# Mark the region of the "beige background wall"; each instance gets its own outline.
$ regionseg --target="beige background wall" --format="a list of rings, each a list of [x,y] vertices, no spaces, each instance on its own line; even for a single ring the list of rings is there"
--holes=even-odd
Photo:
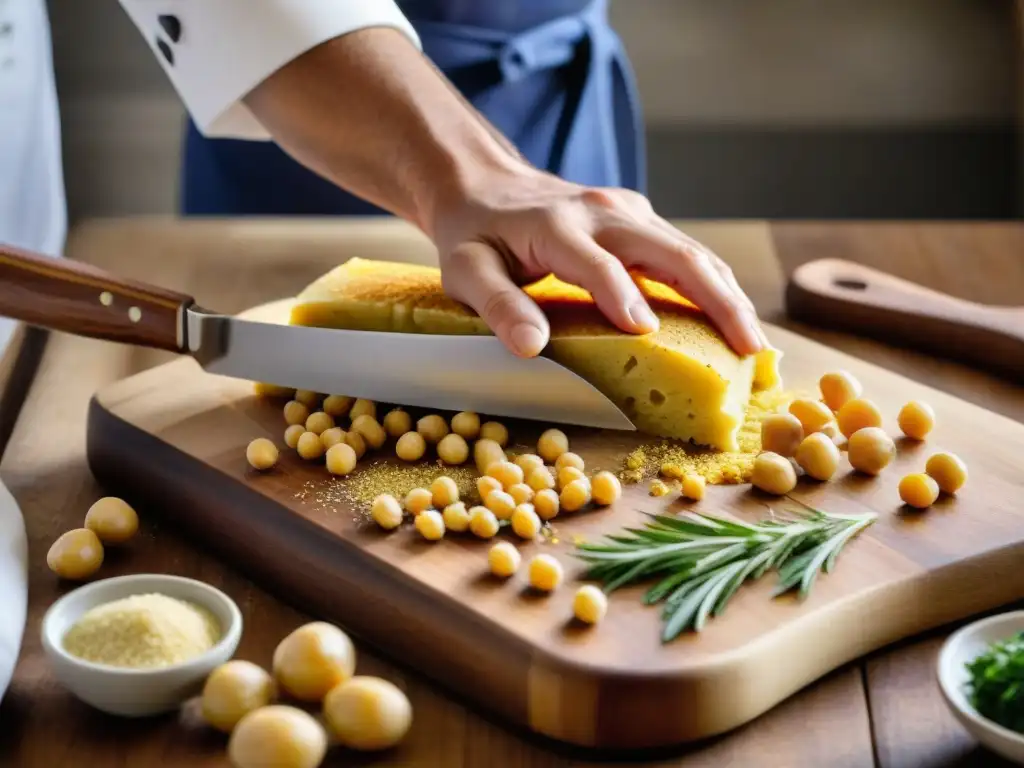
[[[634,61],[651,136],[652,197],[683,215],[711,199],[724,215],[758,215],[783,199],[792,211],[812,210],[822,191],[814,173],[769,186],[764,180],[784,176],[796,150],[811,170],[846,154],[850,158],[832,174],[831,204],[854,211],[872,180],[849,169],[881,155],[861,152],[881,137],[878,152],[905,156],[899,141],[933,149],[924,152],[962,153],[949,161],[986,174],[1012,142],[1020,62],[1010,0],[611,0],[612,16]],[[175,210],[182,108],[152,54],[115,0],[49,0],[64,128],[68,194],[73,215],[164,212]],[[1008,176],[982,186],[1005,195]],[[914,168],[906,168],[908,192],[913,197]]]

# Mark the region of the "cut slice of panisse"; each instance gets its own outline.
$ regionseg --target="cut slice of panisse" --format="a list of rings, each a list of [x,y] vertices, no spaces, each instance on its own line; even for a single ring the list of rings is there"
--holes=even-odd
[[[590,382],[629,416],[639,430],[652,435],[691,441],[695,444],[732,452],[738,449],[737,435],[753,391],[781,387],[778,364],[781,353],[771,348],[753,356],[739,357],[699,309],[663,284],[637,277],[637,281],[660,320],[660,330],[643,336],[619,331],[606,320],[586,291],[550,276],[524,289],[546,313],[551,325],[550,356]],[[347,261],[310,284],[297,296],[289,320],[294,325],[411,333],[484,335],[492,332],[475,312],[444,294],[438,268],[360,259]]]

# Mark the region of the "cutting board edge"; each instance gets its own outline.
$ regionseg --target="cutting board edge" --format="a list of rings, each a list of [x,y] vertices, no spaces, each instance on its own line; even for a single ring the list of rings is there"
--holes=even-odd
[[[196,524],[211,517],[185,483],[157,483],[146,472],[193,478],[193,485],[204,486],[197,476],[208,471],[230,485],[232,477],[182,452],[106,409],[98,393],[89,405],[87,454],[90,468],[100,484],[187,530],[248,576],[257,571],[256,580],[288,602],[353,628],[353,634],[458,694],[490,708],[495,709],[508,720],[539,735],[577,747],[630,750],[666,747],[724,733],[755,719],[813,681],[870,652],[941,625],[1005,605],[1024,593],[1024,583],[981,602],[975,597],[959,600],[955,612],[949,605],[926,620],[881,633],[841,651],[836,648],[749,701],[744,711],[729,696],[715,692],[729,689],[728,679],[740,680],[761,662],[793,649],[793,639],[814,630],[803,620],[766,636],[751,648],[736,649],[701,667],[686,667],[671,675],[660,669],[631,674],[621,669],[582,664],[543,650],[495,624],[489,624],[495,647],[488,646],[491,658],[477,670],[458,662],[438,668],[436,655],[416,661],[416,644],[395,643],[394,638],[402,635],[381,630],[377,619],[344,619],[319,596],[288,594],[288,585],[261,568],[244,565],[241,552],[224,546],[230,537],[217,538],[216,532]],[[931,583],[923,581],[924,572],[853,596],[808,616],[808,621],[832,623],[843,610],[863,614],[866,600],[880,591],[890,608],[905,602],[920,582],[929,586],[928,595],[947,594],[951,583],[963,587],[963,572],[971,573],[975,557],[931,571]],[[662,734],[631,744],[640,734],[610,742],[604,740],[597,724],[609,719],[604,707],[621,708],[625,701],[640,701],[653,697],[675,707],[680,714]],[[510,682],[500,673],[487,680],[480,674],[517,658],[530,673],[517,701],[498,686]],[[590,699],[593,707],[574,714],[575,720],[549,719],[540,696],[555,695],[574,701]],[[246,484],[236,482],[234,491],[244,497],[251,523],[255,507],[286,509]],[[408,588],[410,580],[368,555],[349,567],[351,573],[369,564],[377,575]],[[126,440],[142,441],[144,449],[133,451],[138,463],[125,473],[124,455],[112,452]],[[326,546],[323,530],[307,520],[301,530],[306,541]],[[451,626],[483,621],[456,602],[445,606],[455,616],[466,615]],[[1008,563],[1018,559],[1024,541],[996,553]],[[143,487],[174,488],[174,494],[162,490],[160,502],[147,497]],[[191,514],[177,517],[166,509],[177,505]],[[969,596],[973,591],[958,589],[955,593]],[[717,684],[708,685],[709,671]]]

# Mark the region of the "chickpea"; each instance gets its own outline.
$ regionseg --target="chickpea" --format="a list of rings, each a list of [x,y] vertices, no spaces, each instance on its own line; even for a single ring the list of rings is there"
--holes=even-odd
[[[467,461],[469,454],[469,448],[464,438],[459,435],[454,433],[450,433],[443,438],[437,445],[437,453],[442,462],[449,465],[461,465]]]
[[[383,446],[387,439],[387,434],[383,427],[378,423],[374,417],[367,414],[364,414],[355,418],[352,422],[351,427],[351,431],[357,432],[362,436],[369,447],[378,450]]]
[[[587,479],[583,471],[573,466],[567,466],[557,471],[556,482],[556,486],[560,491],[567,485],[576,480]]]
[[[438,511],[431,509],[427,509],[416,515],[414,523],[417,530],[425,539],[432,541],[440,540],[444,536],[445,528],[442,515]]]
[[[480,474],[486,474],[489,467],[494,463],[500,461],[505,461],[507,458],[504,450],[497,442],[484,438],[480,438],[474,445],[474,459],[477,469]]]
[[[587,624],[597,624],[602,620],[607,611],[608,600],[606,594],[594,585],[583,585],[576,592],[574,596],[573,607],[574,614],[577,619]]]
[[[387,434],[393,439],[397,439],[406,433],[412,431],[412,420],[411,416],[407,411],[400,409],[393,409],[385,415],[382,425]]]
[[[279,642],[272,656],[272,669],[274,677],[285,693],[301,701],[321,701],[329,690],[352,677],[356,664],[356,651],[348,635],[336,626],[325,622],[316,621],[299,626]]]
[[[935,413],[930,405],[921,401],[911,401],[904,405],[900,411],[897,419],[899,427],[904,434],[911,439],[921,441],[925,439],[935,426]]]
[[[477,488],[479,497],[483,502],[491,492],[503,490],[501,483],[496,478],[486,475],[477,479]]]
[[[201,711],[204,720],[214,728],[225,733],[230,733],[242,718],[250,712],[270,704],[275,695],[275,686],[271,675],[259,666],[249,661],[234,659],[222,664],[213,670],[207,678],[201,693]]]
[[[349,417],[354,422],[360,415],[368,415],[376,419],[377,411],[377,407],[375,402],[367,399],[360,398],[355,400],[349,411]]]
[[[803,398],[792,401],[789,407],[789,412],[799,420],[806,435],[819,431],[829,422],[833,420],[834,416],[832,412],[823,402],[815,400]]]
[[[440,510],[458,501],[460,496],[458,486],[452,478],[445,476],[440,476],[434,480],[431,485],[432,501],[434,506]]]
[[[470,511],[470,522],[469,527],[471,532],[479,538],[488,539],[496,535],[499,529],[499,523],[493,512],[482,506],[475,506]]]
[[[560,502],[558,494],[552,489],[544,489],[536,493],[532,502],[539,517],[543,520],[550,520],[557,516],[560,510]]]
[[[386,530],[392,530],[398,527],[402,522],[404,517],[402,507],[396,498],[390,494],[381,494],[373,499],[371,506],[371,516],[378,525]]]
[[[520,504],[515,509],[511,517],[511,525],[515,534],[521,538],[529,540],[535,539],[539,535],[542,525],[541,521],[532,504]]]
[[[962,488],[968,477],[967,466],[961,459],[952,453],[944,452],[933,455],[927,460],[925,469],[926,473],[934,479],[943,493],[953,495]]]
[[[496,479],[501,483],[503,488],[507,489],[516,484],[523,482],[523,470],[517,465],[510,461],[505,460],[492,463],[488,468],[486,474]]]
[[[318,393],[313,391],[300,389],[295,392],[294,399],[312,409],[320,402],[322,396]]]
[[[763,452],[754,459],[751,481],[754,486],[765,492],[777,495],[783,495],[789,493],[795,488],[797,480],[796,472],[793,466],[787,458],[773,452]]]
[[[529,580],[530,586],[539,591],[550,592],[555,590],[562,582],[564,575],[563,569],[559,561],[550,554],[538,554],[531,559],[529,565]]]
[[[804,437],[803,425],[797,417],[791,413],[769,414],[761,423],[761,449],[766,452],[770,452],[787,457],[793,456]]]
[[[284,419],[288,425],[304,425],[310,414],[309,408],[301,402],[296,400],[286,402],[283,408]]]
[[[617,476],[611,472],[607,471],[600,471],[595,474],[590,481],[593,500],[598,506],[608,506],[614,504],[621,496],[622,490],[621,483]]]
[[[353,430],[351,430],[346,433],[344,440],[345,444],[352,448],[357,458],[360,459],[367,453],[367,444],[364,437],[359,433]]]
[[[523,504],[531,502],[534,496],[534,490],[524,482],[515,484],[509,487],[507,492],[513,498],[517,505]]]
[[[521,454],[515,457],[514,461],[523,471],[525,477],[529,477],[530,473],[535,469],[544,467],[544,462],[542,458],[535,454]]]
[[[241,719],[232,732],[227,745],[228,760],[233,768],[316,768],[321,765],[328,749],[328,741],[326,732],[313,716],[299,708],[285,705],[269,705],[250,712]]]
[[[845,442],[845,438],[840,431],[838,424],[834,421],[831,421],[820,430],[820,433],[826,435],[835,445],[839,446]]]
[[[509,438],[509,434],[507,429],[503,424],[494,421],[490,421],[481,425],[479,436],[482,439],[492,440],[503,448],[507,446]]]
[[[470,522],[470,514],[466,507],[464,502],[458,501],[445,507],[442,514],[445,528],[454,532],[463,532],[468,529]]]
[[[502,541],[493,545],[488,553],[488,562],[491,573],[500,578],[508,578],[515,574],[521,563],[521,554],[511,542]]]
[[[555,478],[550,468],[546,467],[540,467],[532,471],[528,476],[526,482],[535,492],[547,489],[554,489],[556,485]]]
[[[451,421],[451,427],[452,431],[467,441],[476,440],[480,433],[481,425],[480,418],[476,413],[470,412],[461,412],[456,414]]]
[[[331,446],[326,452],[326,468],[330,474],[344,476],[350,474],[356,467],[358,460],[358,455],[351,445],[345,442]]]
[[[855,432],[868,427],[881,427],[883,422],[881,413],[873,402],[865,398],[855,398],[844,404],[836,414],[839,429],[846,438],[850,438]]]
[[[495,516],[499,520],[506,520],[510,519],[515,508],[516,504],[511,495],[504,491],[492,491],[484,500],[484,504]]]
[[[104,548],[96,533],[88,527],[70,530],[61,535],[51,546],[47,554],[47,564],[51,571],[61,578],[74,581],[87,579],[100,569],[104,559]]]
[[[335,426],[334,419],[323,411],[319,411],[310,414],[305,423],[306,431],[311,432],[319,436],[325,431]]]
[[[840,452],[834,442],[826,434],[819,432],[808,435],[801,443],[797,450],[795,457],[796,461],[808,476],[820,481],[827,481],[834,475],[838,468],[840,460]]]
[[[346,432],[339,427],[334,427],[324,431],[320,434],[320,438],[325,450],[328,449],[334,445],[344,442]]]
[[[308,461],[316,460],[324,456],[325,450],[322,442],[318,434],[306,430],[299,438],[297,444],[296,449],[300,457]]]
[[[584,460],[578,454],[567,451],[559,456],[555,462],[555,468],[559,471],[566,467],[572,467],[583,472],[585,468]]]
[[[687,473],[683,478],[681,482],[681,495],[686,498],[697,501],[702,500],[706,492],[706,480],[703,476],[693,473]]]
[[[254,393],[258,396],[266,398],[281,398],[294,399],[295,390],[291,388],[273,384],[268,382],[254,382],[253,387]]]
[[[103,497],[94,502],[88,510],[85,517],[84,526],[94,532],[103,545],[115,545],[123,543],[131,539],[137,533],[139,526],[139,518],[134,509],[125,501],[116,497]]]
[[[866,427],[855,432],[849,439],[847,454],[851,466],[861,472],[871,475],[877,475],[892,461],[896,453],[895,443],[885,431],[878,427]]]
[[[330,395],[323,401],[322,408],[324,412],[336,419],[344,416],[349,413],[355,401],[354,398],[340,395]]]
[[[937,500],[940,490],[937,482],[930,475],[923,473],[915,473],[904,476],[900,481],[898,489],[901,500],[909,506],[921,509],[929,507]]]
[[[569,443],[568,438],[565,433],[558,429],[551,428],[543,432],[538,440],[537,448],[537,452],[547,463],[553,463],[557,461],[558,457],[569,450]]]
[[[863,389],[859,381],[850,373],[844,370],[826,373],[819,381],[819,386],[824,403],[834,412],[838,411],[846,403],[861,396]]]
[[[305,424],[292,424],[287,427],[284,434],[284,441],[287,447],[291,449],[296,449],[297,447],[299,437],[306,431],[304,425]]]
[[[249,464],[255,469],[262,471],[268,470],[276,464],[279,453],[277,448],[272,441],[266,438],[256,438],[249,443],[246,450],[246,458]]]
[[[578,479],[572,481],[562,488],[560,495],[560,508],[565,511],[572,512],[580,510],[590,502],[591,498],[591,490],[590,483],[586,478]]]
[[[414,488],[407,493],[404,505],[406,510],[415,516],[432,507],[433,499],[433,495],[428,489],[420,488]]]
[[[443,417],[437,414],[430,414],[419,419],[417,423],[417,430],[424,438],[429,443],[434,444],[439,443],[441,439],[449,433],[449,427]]]
[[[425,454],[426,448],[426,442],[422,436],[417,432],[409,431],[402,435],[398,440],[396,444],[396,454],[399,459],[408,462],[418,461]]]
[[[377,677],[357,676],[329,691],[323,703],[323,713],[329,731],[347,748],[364,752],[390,749],[402,741],[411,726],[412,718],[411,704],[405,694],[395,684]]]

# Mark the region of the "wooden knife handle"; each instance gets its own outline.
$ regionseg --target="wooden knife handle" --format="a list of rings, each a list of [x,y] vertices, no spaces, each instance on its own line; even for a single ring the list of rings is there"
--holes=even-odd
[[[1024,377],[1024,313],[1020,309],[984,305],[950,296],[862,265],[837,259],[826,259],[805,263],[794,272],[787,286],[786,301],[788,314],[795,319],[822,327],[864,335],[898,346],[911,348]]]
[[[63,258],[51,258],[0,243],[0,315],[54,331],[177,352],[184,351],[183,310],[194,302],[191,297],[146,284],[121,278],[89,265]]]

